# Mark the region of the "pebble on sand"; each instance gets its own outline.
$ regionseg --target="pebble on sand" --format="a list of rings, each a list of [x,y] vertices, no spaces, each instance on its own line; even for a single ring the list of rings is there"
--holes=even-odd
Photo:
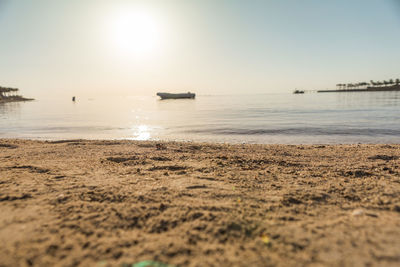
[[[365,213],[363,209],[355,209],[354,211],[353,209],[352,215],[355,216],[360,216],[365,214],[363,213]]]

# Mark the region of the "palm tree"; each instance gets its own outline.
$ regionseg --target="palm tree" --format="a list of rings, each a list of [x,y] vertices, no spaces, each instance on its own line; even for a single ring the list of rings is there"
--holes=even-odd
[[[389,81],[390,85],[393,85],[394,83],[393,79],[390,79]]]
[[[395,82],[397,86],[398,85],[400,84],[400,79],[397,78]]]
[[[377,84],[372,80],[370,80],[371,85],[374,86]]]

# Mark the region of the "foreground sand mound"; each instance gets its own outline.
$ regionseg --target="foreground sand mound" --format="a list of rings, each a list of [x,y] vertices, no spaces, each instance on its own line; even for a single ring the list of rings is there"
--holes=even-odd
[[[113,141],[93,141],[75,140],[47,142],[2,139],[0,143],[0,253],[0,266],[117,266],[150,260],[178,266],[364,266],[398,266],[400,262],[400,145],[354,145],[320,146],[260,145],[238,145]]]

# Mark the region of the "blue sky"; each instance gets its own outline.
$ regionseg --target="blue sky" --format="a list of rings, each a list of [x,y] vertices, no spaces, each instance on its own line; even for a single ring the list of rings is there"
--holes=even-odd
[[[157,91],[194,91],[200,94],[206,94],[291,92],[294,88],[310,89],[333,88],[336,83],[341,83],[400,78],[400,0],[337,0],[333,1],[305,0],[300,1],[290,0],[273,1],[251,0],[207,0],[87,1],[83,0],[61,1],[50,0],[46,1],[0,0],[0,33],[3,37],[0,43],[0,85],[18,87],[31,96],[70,94],[91,96],[95,94],[153,94]],[[136,20],[121,30],[116,22],[121,17],[145,17],[143,23]],[[123,32],[116,39],[114,32]]]

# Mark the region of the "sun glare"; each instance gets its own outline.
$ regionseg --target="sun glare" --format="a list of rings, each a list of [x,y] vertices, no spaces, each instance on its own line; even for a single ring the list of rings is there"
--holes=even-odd
[[[136,9],[128,9],[118,12],[117,14],[113,19],[111,26],[111,37],[117,51],[123,56],[133,56],[136,58],[146,58],[154,54],[161,44],[161,29],[155,18],[150,14],[144,10]]]

